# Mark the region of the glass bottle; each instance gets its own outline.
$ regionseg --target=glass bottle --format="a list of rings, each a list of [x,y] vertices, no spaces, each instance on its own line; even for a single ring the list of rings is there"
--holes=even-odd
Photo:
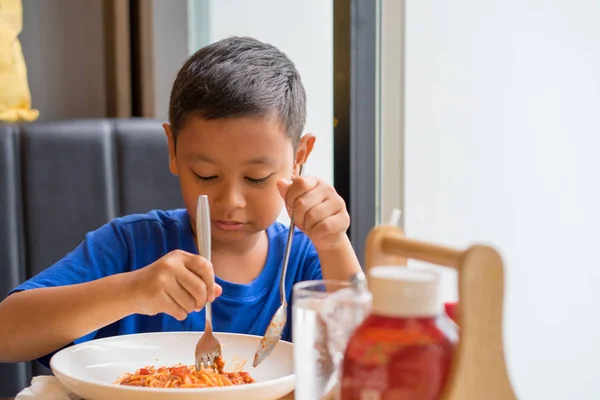
[[[369,288],[373,296],[371,313],[355,331],[349,341],[345,354],[342,370],[341,400],[436,400],[440,398],[448,375],[457,338],[457,331],[444,319],[443,306],[440,300],[439,275],[431,270],[392,266],[373,267],[369,273]]]

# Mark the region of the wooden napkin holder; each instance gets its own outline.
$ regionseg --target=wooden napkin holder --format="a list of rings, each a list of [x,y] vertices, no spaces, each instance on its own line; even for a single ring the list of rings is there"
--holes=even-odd
[[[458,273],[458,314],[460,328],[458,345],[453,359],[448,382],[444,391],[443,400],[517,400],[507,372],[504,354],[502,325],[503,319],[504,272],[502,259],[496,250],[489,246],[475,245],[463,251],[406,238],[404,233],[399,227],[380,225],[371,230],[366,243],[365,274],[372,266],[393,265],[407,265],[407,259],[413,259],[456,269]]]

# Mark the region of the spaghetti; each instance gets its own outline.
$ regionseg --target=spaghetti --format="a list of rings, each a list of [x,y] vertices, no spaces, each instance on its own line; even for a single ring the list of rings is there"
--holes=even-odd
[[[152,366],[138,369],[134,374],[127,374],[115,383],[121,385],[130,386],[160,388],[195,388],[220,387],[247,384],[255,382],[249,373],[240,371],[226,372],[223,371],[224,363],[222,359],[218,358],[216,362],[216,371],[212,369],[203,369],[197,372],[195,366],[187,366],[179,364],[171,367],[160,367],[157,369]]]

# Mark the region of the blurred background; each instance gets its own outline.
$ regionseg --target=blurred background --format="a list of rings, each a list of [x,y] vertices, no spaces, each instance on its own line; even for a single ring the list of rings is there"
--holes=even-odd
[[[38,122],[93,118],[142,117],[166,120],[171,83],[184,60],[200,47],[230,35],[248,35],[276,45],[296,63],[308,93],[308,117],[305,131],[317,134],[317,145],[306,171],[333,183],[348,203],[353,223],[349,234],[361,258],[366,234],[374,225],[388,220],[393,207],[403,210],[402,225],[410,237],[461,247],[480,242],[492,244],[502,252],[506,266],[504,338],[510,374],[519,399],[600,399],[596,361],[600,354],[598,339],[600,292],[593,287],[600,281],[600,262],[596,251],[600,237],[600,190],[597,175],[600,170],[600,0],[549,1],[405,0],[23,0],[23,30],[19,37],[25,58],[33,108],[39,110]],[[444,297],[448,302],[457,298],[455,273],[444,271]]]

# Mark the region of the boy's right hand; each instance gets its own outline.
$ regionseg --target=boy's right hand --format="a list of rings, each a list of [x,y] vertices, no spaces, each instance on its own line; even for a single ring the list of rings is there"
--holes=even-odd
[[[200,311],[207,302],[211,302],[222,293],[222,288],[215,282],[212,264],[202,256],[179,250],[175,250],[167,254],[153,263],[141,269],[131,272],[133,297],[135,298],[137,314],[154,315],[161,313],[166,313],[179,320],[184,320],[193,310]]]

